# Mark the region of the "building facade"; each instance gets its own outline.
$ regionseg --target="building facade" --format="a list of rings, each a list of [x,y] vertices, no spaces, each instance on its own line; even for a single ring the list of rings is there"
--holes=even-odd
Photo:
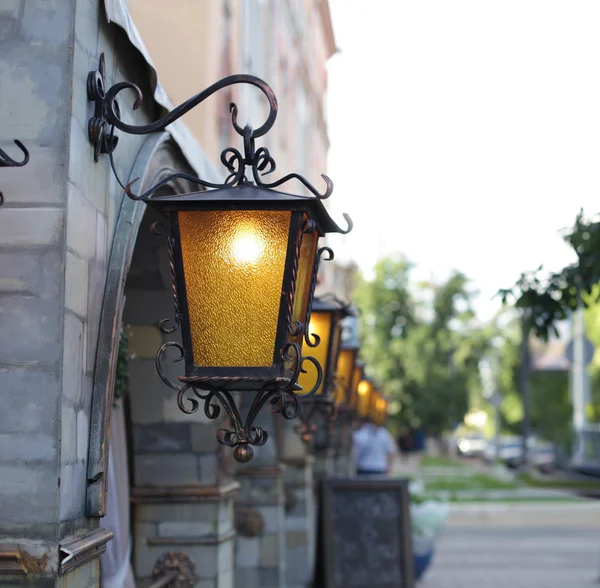
[[[0,478],[0,586],[147,586],[173,568],[192,579],[190,585],[207,587],[302,586],[308,578],[290,570],[288,553],[301,569],[311,570],[311,516],[297,514],[312,509],[310,456],[285,429],[257,458],[253,469],[233,468],[230,453],[215,441],[217,422],[178,411],[173,392],[164,386],[154,371],[154,354],[165,339],[157,324],[173,314],[169,275],[161,269],[168,254],[166,241],[149,230],[157,218],[140,203],[125,198],[105,154],[90,141],[89,120],[98,114],[89,89],[90,72],[108,88],[118,81],[134,81],[145,95],[141,108],[132,111],[133,94],[120,94],[121,118],[130,124],[146,124],[226,74],[242,72],[261,76],[272,86],[280,102],[280,116],[266,143],[278,162],[277,174],[300,172],[315,182],[326,169],[328,142],[324,96],[327,88],[326,61],[336,51],[327,1],[221,0],[160,2],[135,0],[74,0],[49,3],[39,0],[11,0],[0,7],[0,148],[10,155],[18,151],[12,140],[21,140],[31,155],[26,166],[0,169],[0,186],[5,204],[0,208]],[[139,178],[133,189],[141,191],[180,170],[215,181],[223,178],[218,154],[236,141],[230,127],[229,101],[238,101],[241,116],[253,121],[265,111],[260,98],[252,88],[220,92],[164,132],[146,136],[120,133],[115,158],[116,171],[124,183]],[[195,190],[189,182],[174,180],[162,188],[165,195]],[[298,509],[290,528],[285,520],[295,504]],[[290,484],[295,487],[295,503],[285,498]],[[276,488],[265,504],[261,488]]]

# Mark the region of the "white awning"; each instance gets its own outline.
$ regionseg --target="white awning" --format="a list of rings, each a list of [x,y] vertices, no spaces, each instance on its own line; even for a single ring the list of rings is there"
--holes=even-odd
[[[148,65],[150,84],[153,89],[153,98],[164,110],[163,114],[170,111],[173,107],[158,80],[158,74],[139,32],[132,19],[126,5],[126,0],[104,0],[107,22],[116,24],[125,31],[131,43],[140,53]],[[224,176],[219,174],[206,156],[199,143],[182,121],[178,120],[166,129],[171,135],[192,167],[200,178],[216,183],[223,180]]]

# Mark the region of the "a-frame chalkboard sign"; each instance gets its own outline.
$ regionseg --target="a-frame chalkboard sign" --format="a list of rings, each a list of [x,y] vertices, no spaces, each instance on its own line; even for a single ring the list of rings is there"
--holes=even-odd
[[[408,480],[366,478],[362,479],[325,479],[320,489],[316,569],[314,583],[314,588],[414,588],[414,577],[408,485]]]

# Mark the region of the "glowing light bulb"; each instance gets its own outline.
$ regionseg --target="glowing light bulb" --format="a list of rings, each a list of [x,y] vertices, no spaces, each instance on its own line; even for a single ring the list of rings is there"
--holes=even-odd
[[[359,384],[358,389],[358,393],[362,396],[363,396],[368,393],[369,388],[369,384],[365,381],[361,381]]]
[[[265,242],[251,229],[246,229],[246,228],[238,232],[232,244],[232,252],[235,260],[240,263],[247,264],[252,264],[257,262],[262,255],[265,248]]]

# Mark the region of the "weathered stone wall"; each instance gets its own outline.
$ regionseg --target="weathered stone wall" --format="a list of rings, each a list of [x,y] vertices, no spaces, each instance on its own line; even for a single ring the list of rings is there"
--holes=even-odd
[[[255,420],[255,424],[267,430],[270,436],[266,444],[261,447],[254,447],[254,460],[246,464],[238,464],[235,469],[235,476],[240,485],[240,490],[234,506],[238,512],[248,512],[259,515],[263,522],[262,531],[256,536],[247,536],[241,529],[236,540],[235,563],[235,588],[286,588],[285,507],[284,476],[284,466],[280,466],[276,430],[276,421],[283,418],[279,415],[272,415],[265,406]],[[253,400],[251,393],[240,393],[241,414],[245,416]]]
[[[122,78],[134,81],[146,89],[144,65],[121,31],[105,22],[102,3],[97,0],[66,0],[50,3],[40,0],[9,0],[0,6],[0,146],[18,159],[12,139],[22,140],[32,155],[27,167],[1,170],[0,186],[6,201],[0,213],[0,405],[0,543],[19,546],[29,562],[27,577],[1,577],[0,585],[55,586],[60,563],[58,544],[64,539],[98,526],[98,520],[85,517],[86,475],[91,397],[99,319],[103,300],[106,266],[122,193],[110,172],[106,155],[95,164],[86,126],[94,109],[87,99],[87,72],[98,67],[100,52],[106,55],[107,86]],[[126,180],[144,137],[121,136],[117,159],[120,172]],[[85,587],[98,581],[98,565],[94,563],[63,576],[60,585]],[[146,123],[152,117],[144,107],[134,113],[124,106],[123,117],[128,122]]]
[[[40,586],[45,574],[52,575],[58,564],[57,550],[53,549],[58,535],[60,464],[60,408],[62,373],[65,233],[71,61],[70,49],[73,39],[74,16],[72,3],[64,2],[51,8],[41,1],[4,2],[0,8],[0,147],[20,161],[22,155],[12,141],[19,138],[30,150],[31,160],[27,167],[0,170],[0,188],[6,201],[0,212],[0,406],[0,542],[19,543],[27,553],[40,558]]]

